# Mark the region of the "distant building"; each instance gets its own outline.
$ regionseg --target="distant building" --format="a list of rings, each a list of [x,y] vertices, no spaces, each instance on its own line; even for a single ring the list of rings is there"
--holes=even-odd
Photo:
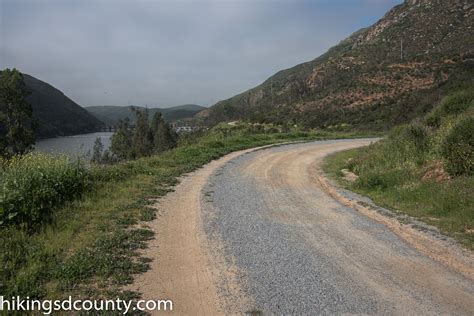
[[[208,128],[204,126],[195,126],[183,125],[179,126],[176,124],[171,125],[171,126],[175,132],[179,134],[184,133],[191,133],[208,130]]]

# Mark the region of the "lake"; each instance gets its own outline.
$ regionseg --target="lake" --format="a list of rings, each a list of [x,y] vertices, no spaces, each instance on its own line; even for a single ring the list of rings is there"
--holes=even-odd
[[[37,141],[35,146],[36,150],[45,153],[62,153],[74,156],[84,156],[88,154],[92,155],[94,143],[97,137],[100,137],[105,151],[110,145],[110,139],[113,134],[112,132],[99,132],[95,133],[91,133],[69,136],[52,138],[40,140]]]

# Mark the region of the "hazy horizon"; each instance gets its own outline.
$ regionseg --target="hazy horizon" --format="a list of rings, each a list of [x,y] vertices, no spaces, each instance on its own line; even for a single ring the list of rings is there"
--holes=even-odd
[[[112,1],[0,0],[0,68],[16,68],[54,86],[82,106],[113,105],[123,106],[131,104],[143,106],[164,108],[184,104],[210,105],[256,86],[278,71],[314,59],[352,33],[375,22],[402,0],[271,1],[267,0],[257,1]]]

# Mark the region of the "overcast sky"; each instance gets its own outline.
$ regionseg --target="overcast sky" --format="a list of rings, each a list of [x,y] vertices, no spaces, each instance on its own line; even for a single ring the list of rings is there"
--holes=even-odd
[[[151,107],[165,107],[188,103],[196,103],[207,106],[253,87],[278,71],[315,58],[359,28],[373,24],[388,10],[402,0],[205,0],[200,1],[116,0],[0,0],[0,69],[15,67],[53,85],[82,106],[97,105],[147,105]]]

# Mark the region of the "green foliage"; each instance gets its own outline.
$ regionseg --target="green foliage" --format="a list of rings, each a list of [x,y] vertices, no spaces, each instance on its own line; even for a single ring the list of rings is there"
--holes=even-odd
[[[379,160],[381,147],[372,146],[368,148],[362,148],[341,152],[327,158],[324,167],[325,171],[339,180],[342,185],[351,190],[371,198],[376,204],[393,210],[397,214],[407,214],[440,228],[442,232],[455,238],[468,248],[474,249],[474,239],[469,230],[474,227],[474,197],[472,193],[474,185],[474,177],[457,177],[447,181],[421,178],[425,175],[426,167],[415,169],[386,168],[386,164]],[[348,182],[342,178],[341,169],[348,169],[352,165],[359,178],[355,183]]]
[[[66,156],[55,157],[37,153],[30,153],[22,156],[15,156],[7,161],[1,161],[3,166],[2,175],[0,179],[0,222],[1,226],[12,224],[23,226],[29,229],[49,220],[54,209],[68,201],[78,197],[89,187],[89,173],[80,161],[73,162]]]
[[[22,154],[28,151],[34,143],[34,136],[32,126],[32,109],[31,104],[26,101],[29,91],[26,86],[22,74],[17,70],[6,69],[0,73],[0,155],[6,156],[9,155]]]
[[[387,151],[390,147],[394,153],[393,157],[396,157],[393,163],[401,163],[414,162],[418,164],[422,164],[424,160],[425,156],[429,149],[429,131],[424,125],[415,122],[410,124],[401,126],[396,128],[389,134],[387,142],[384,147]]]
[[[448,96],[444,100],[441,106],[442,112],[447,115],[458,115],[466,111],[469,107],[474,106],[474,88],[470,88],[472,89],[463,90]]]
[[[144,247],[144,242],[150,239],[153,234],[149,229],[129,228],[136,224],[148,202],[143,197],[143,191],[149,194],[153,191],[149,181],[136,180],[131,182],[124,180],[119,186],[111,182],[108,187],[103,187],[98,195],[86,195],[83,199],[72,202],[55,213],[55,223],[46,225],[43,230],[32,232],[13,226],[1,227],[0,232],[0,261],[2,265],[0,272],[0,292],[6,296],[20,295],[38,298],[47,297],[66,297],[68,292],[80,296],[93,297],[95,287],[113,286],[118,287],[130,281],[133,273],[140,272],[147,268],[146,258],[139,258],[135,251]],[[114,294],[107,290],[104,294],[112,297],[127,294],[118,292]],[[91,280],[96,283],[90,287]],[[114,187],[108,191],[109,186]],[[148,220],[153,218],[148,215]],[[88,283],[85,287],[80,286]]]
[[[130,282],[132,274],[146,271],[148,268],[148,264],[144,262],[134,261],[132,256],[123,256],[124,251],[134,251],[145,248],[145,241],[150,240],[153,236],[153,232],[148,229],[132,229],[128,230],[118,229],[111,234],[102,236],[96,241],[92,247],[84,249],[80,251],[71,257],[63,264],[58,272],[58,277],[61,281],[61,286],[63,290],[69,290],[75,286],[79,282],[95,277],[106,279],[113,278],[112,282],[123,284]]]
[[[460,114],[464,112],[471,107],[474,107],[474,88],[466,89],[450,95],[444,98],[442,102],[426,117],[425,121],[427,125],[434,127],[439,127],[441,124],[443,119],[449,116],[455,116]]]
[[[94,143],[93,150],[93,154],[91,160],[92,162],[101,164],[102,160],[104,148],[104,145],[103,145],[100,137],[97,137]]]
[[[2,265],[2,269],[0,269],[0,292],[6,295],[16,293],[20,295],[25,294],[36,297],[44,295],[44,290],[36,286],[40,278],[48,277],[46,272],[40,263],[49,264],[54,262],[54,258],[50,257],[44,252],[38,251],[40,246],[31,236],[28,232],[11,227],[3,227],[0,231],[0,261]],[[19,274],[17,273],[29,262],[36,262],[36,264],[30,266]]]
[[[419,123],[414,123],[400,126],[395,128],[388,134],[386,138],[379,142],[370,146],[368,151],[355,157],[348,166],[351,171],[362,174],[367,175],[368,178],[361,177],[361,183],[374,187],[386,187],[386,185],[375,185],[380,177],[378,175],[392,169],[397,170],[407,170],[416,168],[424,163],[428,156],[430,151],[430,137],[428,129]]]
[[[160,112],[154,114],[150,127],[151,137],[153,140],[153,149],[154,153],[159,153],[174,148],[176,145],[176,140],[177,136],[171,129],[169,125],[165,123],[164,118],[163,120],[162,116]]]
[[[134,157],[141,157],[148,156],[152,153],[153,145],[153,140],[150,133],[148,109],[141,110],[137,108],[132,108],[136,118],[135,127],[133,134],[132,140],[133,154]]]
[[[110,164],[117,163],[118,161],[117,157],[113,155],[112,154],[108,149],[104,151],[104,146],[100,137],[97,137],[94,143],[93,152],[91,159],[92,163],[101,165],[102,164]]]
[[[469,117],[462,120],[456,124],[446,138],[442,145],[442,154],[446,161],[446,170],[453,175],[466,175],[470,176],[474,175],[474,117]]]
[[[237,126],[221,126],[227,131],[225,135],[216,129],[201,135],[191,135],[178,147],[159,154],[111,165],[92,164],[83,177],[71,177],[71,181],[64,184],[71,188],[85,179],[91,184],[80,199],[75,199],[58,208],[53,206],[47,213],[52,217],[50,222],[44,222],[41,230],[28,231],[19,225],[4,225],[0,227],[0,291],[4,296],[20,295],[38,298],[51,297],[63,298],[69,295],[92,298],[117,297],[131,294],[123,291],[122,287],[132,279],[134,273],[140,273],[147,269],[149,263],[137,252],[152,235],[148,229],[136,228],[140,220],[151,220],[155,217],[154,210],[146,206],[152,201],[170,191],[180,176],[201,167],[212,160],[236,150],[288,141],[349,137],[366,135],[306,132],[302,138],[299,130],[283,133],[247,134],[252,128],[248,123]],[[32,179],[40,176],[36,173],[50,174],[56,165],[74,168],[67,159],[44,156],[45,161],[32,168],[16,170],[17,174],[24,170],[22,178]],[[26,188],[26,181],[21,181],[22,193],[30,190],[33,194],[17,195],[18,199],[12,202],[18,205],[36,205],[36,188],[51,188],[50,181],[35,181],[34,187]],[[7,167],[9,182],[17,178]],[[61,177],[54,177],[60,188],[65,180]],[[265,125],[264,131],[274,127]]]
[[[326,165],[326,170],[338,177],[342,177],[340,169],[348,169],[360,176],[355,183],[342,182],[349,188],[369,196],[377,203],[413,215],[441,228],[444,232],[456,238],[470,248],[474,247],[474,239],[468,231],[474,228],[474,197],[472,193],[474,189],[474,116],[473,106],[474,94],[472,88],[453,93],[447,97],[432,112],[428,113],[424,121],[428,127],[417,121],[410,124],[394,128],[386,138],[366,148],[349,151],[335,155]]]
[[[126,120],[120,121],[119,125],[116,131],[111,138],[111,144],[110,149],[115,156],[120,160],[130,159],[133,157],[132,144],[132,134],[130,130],[129,119],[124,119]]]
[[[359,177],[357,184],[358,187],[363,188],[367,188],[379,190],[385,190],[398,184],[406,179],[409,174],[409,170],[405,169],[388,169],[388,170],[369,172],[365,173]]]
[[[413,123],[408,125],[408,127],[404,129],[404,135],[407,140],[416,148],[418,152],[427,152],[429,145],[429,140],[428,129],[424,125],[417,123]]]
[[[151,122],[149,124],[148,113],[147,109],[132,108],[136,117],[135,121],[136,125],[132,131],[127,120],[121,122],[117,130],[112,137],[111,142],[111,152],[120,160],[126,160],[149,156],[153,154],[160,153],[176,147],[177,139],[177,135],[173,132],[168,124],[164,121],[160,112],[155,113]]]

